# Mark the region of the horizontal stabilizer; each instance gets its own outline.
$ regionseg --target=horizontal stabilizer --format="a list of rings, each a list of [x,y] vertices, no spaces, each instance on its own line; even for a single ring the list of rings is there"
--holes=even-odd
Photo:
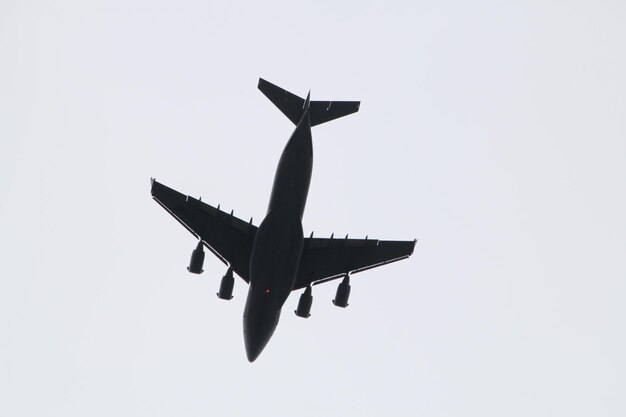
[[[265,80],[260,78],[258,86],[259,89],[291,122],[297,125],[304,114],[306,101],[302,98],[291,93]],[[309,105],[309,117],[311,126],[315,126],[359,111],[360,101],[311,101]]]
[[[305,100],[261,78],[260,77],[258,85],[259,90],[279,109],[282,111],[285,116],[295,124],[299,122],[303,114]]]
[[[311,102],[309,111],[310,115],[311,126],[315,126],[356,112],[359,110],[360,102],[356,101],[314,101]]]

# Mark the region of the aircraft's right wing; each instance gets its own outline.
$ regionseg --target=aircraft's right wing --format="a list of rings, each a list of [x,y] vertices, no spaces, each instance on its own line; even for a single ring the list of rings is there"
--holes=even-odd
[[[253,243],[257,228],[251,222],[246,222],[234,216],[232,212],[229,214],[207,204],[190,196],[183,194],[152,179],[151,193],[154,200],[168,212],[197,238],[202,240],[203,244],[224,263],[232,267],[235,272],[245,281],[249,283],[249,261]]]
[[[303,251],[297,278],[294,286],[294,290],[303,288],[311,284],[317,284],[339,278],[347,274],[352,274],[360,272],[407,258],[413,253],[416,241],[388,241],[365,239],[349,239],[305,238]]]

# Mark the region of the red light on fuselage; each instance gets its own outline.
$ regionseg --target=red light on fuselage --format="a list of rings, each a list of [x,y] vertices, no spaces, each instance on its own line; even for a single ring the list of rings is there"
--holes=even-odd
[[[265,292],[267,293],[265,294],[269,294],[270,293],[270,289],[268,287]]]

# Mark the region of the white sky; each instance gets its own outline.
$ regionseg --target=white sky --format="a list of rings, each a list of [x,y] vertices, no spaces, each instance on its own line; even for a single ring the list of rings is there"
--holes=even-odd
[[[208,1],[3,1],[0,9],[0,416],[199,416],[204,415],[307,416],[622,416],[626,414],[626,259],[626,4],[620,1],[452,2],[265,2],[231,5]],[[314,129],[314,172],[304,223],[306,233],[421,240],[412,259],[355,276],[348,310],[333,307],[335,284],[315,287],[312,317],[305,321],[293,315],[299,293],[287,300],[279,328],[257,363],[246,362],[241,326],[246,287],[239,279],[230,303],[215,298],[224,266],[208,253],[203,276],[192,276],[185,271],[195,239],[149,198],[149,177],[259,222],[264,215],[277,160],[293,126],[255,87],[259,75],[301,96],[311,89],[313,99],[362,100],[361,112]]]

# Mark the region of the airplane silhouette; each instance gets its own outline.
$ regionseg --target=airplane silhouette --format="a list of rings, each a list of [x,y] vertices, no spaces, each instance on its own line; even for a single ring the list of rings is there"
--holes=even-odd
[[[313,160],[311,127],[359,111],[360,101],[310,101],[310,93],[303,99],[260,78],[258,87],[296,126],[281,155],[276,172],[266,216],[258,227],[234,216],[194,198],[174,190],[152,179],[151,192],[153,198],[200,241],[193,251],[188,269],[192,273],[199,274],[203,272],[204,246],[229,267],[219,286],[218,298],[231,300],[234,283],[233,271],[250,285],[243,315],[244,340],[247,357],[250,362],[256,360],[267,344],[277,327],[282,307],[292,290],[304,289],[295,312],[298,317],[309,318],[312,302],[312,286],[343,277],[332,303],[339,307],[347,308],[350,291],[350,275],[407,258],[413,253],[416,241],[391,241],[368,239],[333,238],[303,237],[302,220],[310,184]]]

